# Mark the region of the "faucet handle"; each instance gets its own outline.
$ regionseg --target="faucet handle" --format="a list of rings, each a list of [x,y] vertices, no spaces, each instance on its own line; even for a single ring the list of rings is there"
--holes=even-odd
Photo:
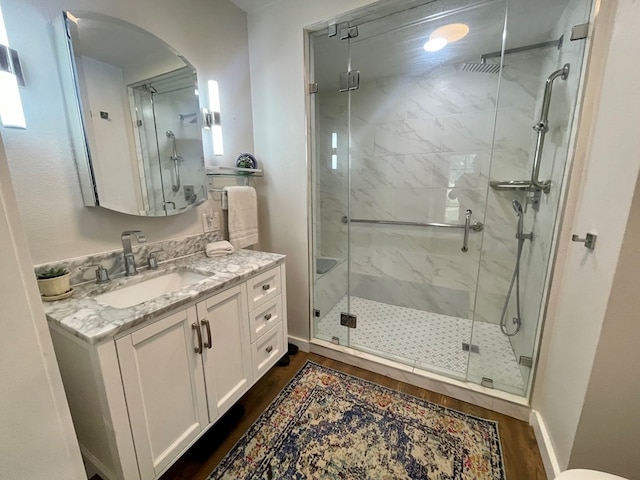
[[[139,243],[145,243],[146,241],[146,237],[144,233],[142,231],[138,230],[130,230],[122,232],[121,237],[123,239],[127,236],[134,235]]]
[[[82,271],[88,270],[90,268],[96,267],[95,273],[96,277],[96,284],[105,284],[111,282],[107,269],[100,264],[92,264],[88,265],[77,267]]]
[[[148,260],[148,267],[150,270],[154,270],[158,268],[158,254],[164,254],[166,253],[162,250],[155,250],[148,253],[147,262]]]

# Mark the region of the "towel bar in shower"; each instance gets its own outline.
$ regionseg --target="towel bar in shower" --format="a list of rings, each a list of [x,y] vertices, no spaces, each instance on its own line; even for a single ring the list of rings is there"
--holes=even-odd
[[[391,225],[404,226],[425,227],[448,228],[464,229],[466,224],[454,224],[430,222],[412,222],[402,221],[382,220],[366,219],[352,218],[350,219],[346,216],[342,216],[342,223],[361,223],[374,224]],[[484,227],[483,222],[476,222],[469,225],[470,229],[476,232],[482,231]]]

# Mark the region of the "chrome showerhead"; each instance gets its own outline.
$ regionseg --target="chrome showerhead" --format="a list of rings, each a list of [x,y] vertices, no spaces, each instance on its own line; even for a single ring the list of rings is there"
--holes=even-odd
[[[519,217],[521,217],[523,213],[523,209],[521,203],[516,199],[515,198],[512,202],[512,206],[514,210]]]
[[[462,65],[461,70],[464,71],[479,73],[484,73],[495,74],[499,73],[502,68],[500,64],[487,63],[485,58],[482,58],[481,61],[476,63],[472,62],[467,62]]]
[[[167,138],[175,138],[175,134],[170,130],[167,130],[166,134]]]

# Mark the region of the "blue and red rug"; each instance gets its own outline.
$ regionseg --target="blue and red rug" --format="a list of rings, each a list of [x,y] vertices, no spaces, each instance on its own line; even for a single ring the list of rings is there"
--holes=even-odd
[[[210,475],[209,480],[226,479],[286,480],[293,479],[438,479],[505,480],[497,422],[470,416],[308,361]]]

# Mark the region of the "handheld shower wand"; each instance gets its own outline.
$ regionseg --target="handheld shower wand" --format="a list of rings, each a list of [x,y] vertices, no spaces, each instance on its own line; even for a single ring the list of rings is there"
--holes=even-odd
[[[507,336],[515,336],[519,331],[521,327],[520,288],[520,261],[525,240],[532,240],[533,233],[523,234],[524,224],[524,212],[521,204],[516,198],[512,202],[512,206],[518,218],[516,237],[518,243],[515,268],[513,274],[502,311],[500,319],[500,327],[503,334]],[[516,316],[513,317],[512,322],[516,327],[512,333],[508,331],[506,323],[506,314],[511,295],[515,283],[516,289],[515,295],[516,299]]]

